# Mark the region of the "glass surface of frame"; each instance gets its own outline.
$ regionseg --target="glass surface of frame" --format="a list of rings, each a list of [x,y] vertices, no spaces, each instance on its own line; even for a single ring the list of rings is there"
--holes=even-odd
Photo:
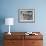
[[[35,9],[19,9],[18,12],[18,21],[21,22],[26,22],[29,23],[27,22],[34,23],[35,21]]]

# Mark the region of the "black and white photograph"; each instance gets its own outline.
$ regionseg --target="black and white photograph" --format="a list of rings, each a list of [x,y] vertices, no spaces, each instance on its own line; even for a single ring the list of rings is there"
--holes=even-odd
[[[35,21],[35,9],[19,9],[18,13],[19,21],[20,22],[30,22],[34,23]]]

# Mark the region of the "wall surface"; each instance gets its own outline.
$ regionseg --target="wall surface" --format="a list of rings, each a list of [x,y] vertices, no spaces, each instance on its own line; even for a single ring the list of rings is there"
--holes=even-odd
[[[0,0],[1,3],[0,8],[1,12],[0,17],[3,17],[1,18],[6,17],[4,18],[8,17],[12,17],[16,20],[13,21],[15,21],[14,26],[11,27],[11,31],[23,31],[21,32],[26,31],[32,32],[30,31],[36,31],[45,32],[46,30],[46,5],[45,7],[46,3],[46,0]],[[18,20],[18,9],[35,9],[35,23],[19,23]],[[8,26],[4,24],[1,26],[2,33],[3,32],[8,31]]]

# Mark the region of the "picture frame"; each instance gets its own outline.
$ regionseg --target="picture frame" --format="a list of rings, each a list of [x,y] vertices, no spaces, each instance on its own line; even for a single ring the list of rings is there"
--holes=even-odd
[[[18,21],[24,23],[34,23],[35,21],[35,9],[19,9],[18,12]]]

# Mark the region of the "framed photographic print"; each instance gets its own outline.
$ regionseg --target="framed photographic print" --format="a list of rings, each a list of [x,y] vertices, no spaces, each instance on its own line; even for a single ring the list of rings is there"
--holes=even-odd
[[[35,9],[19,9],[18,12],[18,21],[21,22],[26,22],[29,23],[27,22],[34,23],[35,21]]]

